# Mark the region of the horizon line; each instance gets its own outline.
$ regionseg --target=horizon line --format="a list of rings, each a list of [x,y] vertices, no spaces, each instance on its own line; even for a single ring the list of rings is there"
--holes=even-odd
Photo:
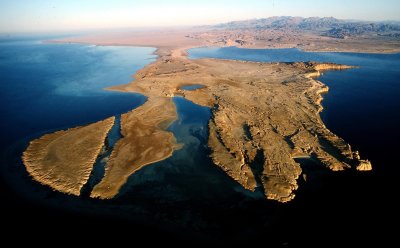
[[[112,31],[137,30],[147,30],[151,29],[155,30],[172,28],[170,29],[183,28],[196,28],[213,26],[235,22],[247,21],[252,20],[259,20],[272,18],[279,17],[287,17],[307,19],[310,18],[332,18],[343,21],[352,22],[350,21],[359,22],[386,23],[389,22],[398,22],[400,25],[400,20],[376,20],[354,19],[347,19],[337,18],[333,16],[312,16],[306,17],[302,16],[278,15],[273,16],[259,17],[254,18],[240,19],[222,22],[217,22],[210,24],[181,25],[165,25],[133,26],[102,27],[94,27],[72,28],[59,29],[37,30],[31,30],[29,31],[25,30],[4,31],[0,30],[0,35],[19,34],[49,34],[73,32],[79,33],[86,32],[108,31]]]

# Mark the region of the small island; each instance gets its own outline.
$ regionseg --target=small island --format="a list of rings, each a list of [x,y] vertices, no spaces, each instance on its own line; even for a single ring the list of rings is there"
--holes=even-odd
[[[30,175],[37,181],[54,189],[68,194],[79,195],[82,188],[88,180],[97,157],[102,151],[107,134],[113,126],[115,118],[112,117],[86,126],[73,128],[63,131],[59,131],[49,134],[44,135],[38,139],[31,141],[29,146],[23,154],[22,159]]]

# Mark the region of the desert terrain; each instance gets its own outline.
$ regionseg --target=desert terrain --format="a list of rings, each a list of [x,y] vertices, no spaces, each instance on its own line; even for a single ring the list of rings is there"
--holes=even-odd
[[[369,160],[361,159],[358,152],[352,150],[350,144],[327,129],[320,117],[322,96],[330,89],[316,79],[322,71],[329,70],[345,70],[353,67],[338,64],[309,62],[299,63],[264,63],[209,59],[188,59],[186,49],[203,46],[233,46],[256,48],[261,47],[270,48],[295,47],[312,51],[393,52],[399,51],[399,41],[394,35],[376,35],[372,32],[334,37],[328,32],[303,32],[295,28],[256,28],[234,27],[230,23],[227,27],[199,27],[191,29],[174,29],[154,31],[124,31],[97,34],[54,41],[106,45],[152,46],[157,48],[158,60],[135,73],[133,81],[125,85],[114,86],[107,90],[141,93],[149,98],[145,104],[123,115],[121,119],[121,132],[123,137],[116,144],[107,163],[105,176],[92,192],[91,197],[106,199],[115,197],[129,176],[147,165],[167,158],[183,144],[177,144],[174,135],[166,129],[178,117],[171,97],[181,96],[196,104],[209,107],[213,113],[208,125],[209,131],[208,144],[214,164],[249,191],[262,190],[266,198],[283,202],[292,200],[298,187],[297,180],[302,173],[301,165],[297,161],[298,157],[309,159],[333,171],[349,169],[372,170]],[[87,135],[88,142],[78,142],[74,132],[83,128],[90,130],[99,123],[75,129],[48,134],[31,142],[23,157],[25,165],[34,179],[61,192],[79,195],[79,190],[86,181],[94,160],[99,153],[109,126],[96,129],[100,136]],[[51,168],[53,161],[59,169],[61,164],[70,164],[72,149],[64,149],[71,146],[80,151],[92,151],[74,153],[75,159],[83,160],[85,176]],[[200,84],[205,87],[191,91],[181,90],[181,86]],[[68,181],[60,186],[59,178],[65,178],[67,173]],[[61,134],[68,138],[60,138]]]

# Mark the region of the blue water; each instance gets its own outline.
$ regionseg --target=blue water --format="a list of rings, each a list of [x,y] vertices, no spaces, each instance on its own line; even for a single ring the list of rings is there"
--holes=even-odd
[[[104,47],[74,44],[46,44],[34,39],[29,39],[0,42],[0,115],[4,117],[0,123],[0,130],[2,139],[1,146],[7,145],[27,136],[37,136],[48,131],[70,127],[100,120],[107,117],[125,112],[145,102],[145,97],[138,94],[130,94],[113,92],[102,90],[106,87],[130,82],[135,71],[154,60],[154,48],[136,47]]]
[[[394,170],[398,170],[397,166],[392,162],[395,161],[398,147],[400,120],[400,54],[378,54],[307,52],[296,49],[245,49],[232,47],[224,48],[196,48],[189,51],[190,57],[194,59],[207,57],[223,59],[229,59],[265,62],[297,62],[306,61],[329,62],[358,66],[360,68],[342,71],[332,71],[326,72],[318,79],[330,87],[329,93],[324,96],[323,104],[324,110],[321,114],[322,119],[330,130],[342,137],[351,144],[355,149],[360,150],[362,157],[370,159],[375,165],[375,170],[383,170],[389,173]]]
[[[102,201],[90,199],[87,191],[80,197],[69,196],[52,190],[33,181],[27,174],[20,160],[21,154],[30,140],[48,132],[96,121],[114,115],[119,115],[143,103],[146,97],[140,95],[105,91],[103,87],[130,82],[135,71],[154,60],[154,48],[116,47],[104,47],[70,44],[45,44],[36,38],[0,41],[0,113],[3,118],[0,123],[1,137],[1,172],[22,195],[31,197],[28,203],[12,191],[2,195],[2,206],[8,205],[11,218],[27,223],[45,222],[55,227],[61,223],[84,223],[83,217],[92,213],[102,228],[107,225],[107,217],[132,221],[126,231],[134,227],[141,228],[135,221],[151,226],[155,223],[166,225],[169,232],[176,224],[178,236],[182,236],[181,229],[220,236],[257,237],[261,240],[286,238],[304,230],[310,233],[321,231],[330,235],[336,223],[357,231],[367,221],[374,220],[371,198],[389,199],[394,195],[395,181],[389,176],[397,167],[396,157],[399,137],[400,103],[400,54],[386,55],[339,53],[306,53],[295,49],[265,50],[226,48],[202,48],[189,50],[191,58],[209,57],[269,62],[314,61],[333,62],[361,66],[357,69],[327,72],[318,79],[330,86],[330,92],[324,96],[322,118],[329,128],[361,151],[361,155],[372,160],[378,174],[346,175],[336,174],[331,178],[324,177],[323,182],[304,192],[300,189],[294,201],[284,205],[243,194],[243,188],[212,163],[207,145],[208,133],[208,122],[213,113],[209,108],[199,106],[181,97],[173,98],[179,117],[169,128],[183,147],[167,159],[145,167],[130,177],[117,198],[111,201]],[[88,185],[89,189],[99,181],[104,172],[104,164],[99,160]],[[107,140],[111,146],[120,136],[117,123]],[[378,219],[387,220],[391,215],[391,207],[382,203],[383,217]],[[72,219],[62,216],[69,211],[73,211]],[[350,218],[361,225],[346,223]],[[49,214],[55,209],[60,212]]]
[[[1,38],[0,43],[0,115],[2,119],[0,123],[0,164],[1,178],[22,195],[33,197],[35,201],[40,201],[49,192],[47,188],[33,181],[26,172],[20,158],[29,141],[46,133],[95,122],[111,116],[117,116],[141,105],[146,101],[146,97],[140,94],[105,91],[104,87],[132,82],[132,75],[139,69],[155,60],[154,48],[138,47],[107,47],[77,44],[52,44],[41,42],[43,38],[53,38],[48,36],[32,37]],[[119,133],[119,127],[115,127],[109,135],[108,142],[111,147],[115,143]],[[102,167],[93,179],[99,181],[98,177],[102,175]],[[38,195],[32,194],[37,191]]]
[[[173,153],[173,155],[165,160],[147,166],[131,176],[120,192],[119,199],[124,202],[138,202],[138,198],[143,199],[144,196],[148,201],[156,200],[172,203],[187,201],[198,203],[207,200],[215,203],[222,199],[226,199],[236,193],[235,188],[241,188],[231,179],[215,165],[213,165],[210,155],[210,151],[207,145],[208,137],[208,122],[211,117],[211,112],[210,108],[197,105],[182,97],[174,97],[173,101],[176,106],[178,115],[178,119],[169,126],[168,130],[172,132],[182,147]],[[184,209],[190,208],[188,204]],[[181,207],[178,211],[184,211]]]
[[[93,169],[87,182],[81,190],[80,197],[89,197],[92,190],[93,190],[94,186],[98,184],[104,176],[105,172],[106,164],[109,158],[116,143],[122,136],[121,131],[120,133],[121,127],[121,116],[116,114],[114,124],[108,133],[106,138],[103,152],[98,156],[94,164]]]
[[[181,87],[182,90],[188,90],[190,91],[198,89],[204,88],[204,85],[198,84],[195,84],[191,85],[186,85]]]
[[[358,66],[360,68],[342,71],[327,71],[318,79],[330,87],[323,101],[324,110],[321,114],[323,121],[330,130],[342,137],[352,145],[353,149],[359,150],[362,157],[370,159],[373,165],[373,172],[362,173],[350,170],[338,173],[331,173],[320,166],[302,163],[303,170],[307,175],[307,181],[299,180],[300,187],[296,192],[296,198],[289,204],[279,207],[280,211],[273,214],[281,225],[273,225],[271,232],[277,231],[277,235],[290,244],[303,244],[318,243],[319,239],[330,242],[334,241],[342,244],[352,242],[357,246],[361,241],[358,237],[363,236],[362,241],[367,244],[375,241],[392,243],[396,234],[388,235],[392,232],[385,222],[398,216],[399,205],[392,197],[398,195],[398,176],[400,172],[400,165],[398,157],[400,134],[400,54],[319,53],[305,52],[295,49],[243,49],[229,47],[227,48],[206,48],[190,49],[189,54],[192,59],[205,57],[266,62],[282,62],[309,61],[330,62]],[[350,231],[332,240],[331,234],[344,227]],[[263,208],[271,213],[271,206]],[[255,218],[268,215],[260,214]],[[291,233],[288,227],[294,227]],[[262,234],[260,240],[266,240]],[[257,212],[259,208],[252,209]]]

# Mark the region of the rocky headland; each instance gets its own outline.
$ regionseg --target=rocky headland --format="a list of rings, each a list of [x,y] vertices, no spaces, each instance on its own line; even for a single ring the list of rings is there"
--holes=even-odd
[[[62,40],[57,42],[76,42],[103,45],[129,45],[157,47],[158,60],[138,71],[129,84],[111,87],[107,90],[139,93],[149,97],[143,105],[121,116],[121,139],[116,143],[106,164],[104,177],[92,190],[91,197],[105,199],[114,198],[130,176],[145,166],[168,158],[179,147],[173,134],[166,129],[177,117],[176,108],[171,97],[181,96],[199,105],[209,107],[213,114],[208,124],[209,132],[208,144],[214,164],[249,191],[261,190],[266,198],[283,202],[292,200],[298,187],[298,179],[302,172],[301,165],[297,162],[298,158],[313,160],[317,164],[333,171],[339,171],[353,168],[361,171],[372,170],[371,162],[361,159],[358,151],[353,151],[348,143],[327,129],[319,115],[322,110],[321,102],[324,94],[328,92],[328,87],[316,79],[322,72],[328,70],[346,70],[354,67],[329,63],[304,62],[288,63],[265,63],[210,59],[188,59],[186,49],[207,45],[234,45],[246,47],[269,47],[269,42],[275,46],[291,46],[282,38],[281,42],[258,39],[254,33],[243,36],[239,29],[225,27],[222,33],[213,29],[179,30],[94,35]],[[77,195],[87,181],[96,158],[101,152],[104,140],[114,121],[114,116],[109,119],[85,126],[45,135],[31,142],[23,156],[23,160],[29,173],[34,179],[59,191]],[[335,49],[361,51],[367,46],[367,51],[382,52],[381,46],[374,47],[368,42],[361,46],[353,40],[338,44]],[[333,48],[332,37],[319,38],[319,46],[312,46],[315,50]],[[215,35],[224,34],[226,40],[232,32],[236,35],[233,44],[214,42]],[[388,51],[394,47],[398,49],[398,41],[380,44]],[[199,84],[205,86],[195,90],[183,90],[182,86]],[[265,32],[288,32],[288,28],[275,30],[264,29]],[[298,46],[300,39],[292,29],[291,34],[295,37]]]
[[[354,167],[361,169],[367,168],[364,161],[360,160],[345,141],[328,130],[320,119],[322,93],[327,92],[328,88],[314,78],[323,70],[340,70],[352,68],[348,66],[322,63],[262,63],[209,59],[189,60],[181,48],[165,48],[159,50],[160,57],[157,61],[141,70],[135,76],[135,80],[127,85],[111,87],[110,90],[141,93],[148,97],[147,102],[142,106],[123,115],[121,119],[121,130],[123,137],[117,142],[106,166],[106,174],[100,183],[94,187],[91,197],[111,198],[116,195],[129,176],[144,166],[169,157],[178,146],[172,133],[165,130],[177,116],[171,97],[179,95],[195,103],[212,108],[212,117],[209,123],[209,139],[208,144],[212,151],[211,156],[214,163],[250,192],[261,186],[266,198],[284,202],[292,200],[297,186],[297,181],[302,171],[300,165],[294,160],[298,157],[307,157],[334,171],[342,170]],[[58,141],[58,133],[43,136],[37,141],[33,141],[23,157],[28,168],[36,168],[34,178],[58,190],[58,175],[65,173],[62,169],[54,171],[51,165],[53,161],[36,155],[46,154],[46,158],[58,155],[57,164],[69,163],[70,157],[90,160],[90,167],[97,154],[75,153],[63,148],[71,145]],[[181,90],[182,85],[201,84],[206,87],[192,91]],[[37,143],[42,140],[53,145],[40,147],[40,153],[33,152]],[[87,150],[83,144],[73,149]],[[76,137],[69,142],[78,142],[81,138]],[[42,178],[48,178],[45,183]],[[30,161],[36,161],[33,165]]]

